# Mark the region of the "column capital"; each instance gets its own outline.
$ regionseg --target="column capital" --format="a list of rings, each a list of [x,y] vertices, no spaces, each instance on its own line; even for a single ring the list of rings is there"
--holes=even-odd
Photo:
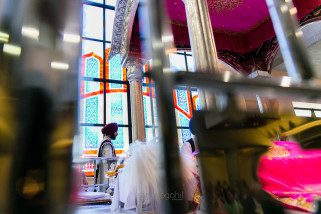
[[[126,57],[125,65],[127,69],[127,78],[129,82],[136,80],[142,81],[143,75],[143,62],[141,59],[133,57],[128,57],[127,59]]]

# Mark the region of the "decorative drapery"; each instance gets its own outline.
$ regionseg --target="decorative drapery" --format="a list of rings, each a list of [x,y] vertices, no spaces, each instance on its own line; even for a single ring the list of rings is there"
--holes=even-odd
[[[212,0],[208,0],[209,7],[215,41],[219,59],[223,60],[237,70],[248,73],[254,70],[270,70],[272,60],[276,53],[278,48],[273,27],[269,15],[265,0],[238,0],[228,1],[222,0],[216,1]],[[190,49],[189,36],[186,21],[186,17],[182,0],[167,0],[167,7],[174,38],[175,44],[178,49]],[[308,1],[302,0],[294,0],[294,4],[298,10],[297,15],[301,25],[317,19],[321,17],[320,9],[321,7],[321,0]],[[136,17],[133,27],[130,50],[132,54],[141,53],[138,19]],[[218,9],[214,9],[217,5],[221,5]]]

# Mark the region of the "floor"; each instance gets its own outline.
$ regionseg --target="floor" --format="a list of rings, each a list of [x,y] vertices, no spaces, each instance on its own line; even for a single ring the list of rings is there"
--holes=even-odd
[[[135,210],[129,210],[125,211],[113,212],[110,210],[110,205],[87,205],[85,206],[80,206],[76,207],[73,214],[107,214],[111,213],[116,214],[134,214],[136,213]],[[146,214],[148,213],[150,212],[146,212]]]

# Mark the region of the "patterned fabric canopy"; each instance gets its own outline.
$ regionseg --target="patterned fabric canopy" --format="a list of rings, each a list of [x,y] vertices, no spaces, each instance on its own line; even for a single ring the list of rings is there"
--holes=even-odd
[[[231,65],[235,68],[242,71],[249,72],[256,69],[268,70],[271,56],[270,52],[275,46],[275,35],[274,31],[265,0],[207,0],[213,29],[216,46],[219,56],[219,58]],[[167,0],[166,5],[174,37],[175,44],[177,48],[188,49],[190,48],[185,9],[183,0]],[[305,19],[310,13],[321,5],[321,0],[293,0],[298,11],[297,15],[299,20]],[[140,52],[138,21],[136,16],[131,39],[131,52],[134,53]]]
[[[264,42],[274,37],[274,32],[265,0],[233,0],[229,1],[223,0],[207,0],[210,14],[211,21],[218,50],[227,50],[239,53],[246,53],[260,46]],[[185,10],[184,4],[182,0],[167,0],[168,13],[173,27],[175,42],[183,46],[189,46],[189,41],[184,37],[188,37]],[[308,1],[304,0],[294,0],[294,3],[298,10],[298,18],[301,19],[315,8],[321,4],[321,0]]]

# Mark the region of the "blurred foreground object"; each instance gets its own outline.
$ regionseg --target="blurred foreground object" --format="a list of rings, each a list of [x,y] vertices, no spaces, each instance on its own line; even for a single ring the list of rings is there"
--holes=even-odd
[[[9,92],[1,98],[8,97],[1,102],[0,125],[0,131],[1,145],[8,149],[0,156],[1,165],[6,171],[0,173],[5,180],[1,183],[0,204],[5,213],[67,213],[71,182],[71,148],[77,126],[78,74],[79,40],[80,32],[80,2],[76,0],[60,0],[56,1],[48,0],[37,1],[33,0],[4,0],[0,2],[4,9],[0,11],[0,28],[2,39],[0,43],[1,71],[1,81],[3,73],[6,81],[0,83],[0,93],[2,85]],[[10,157],[2,162],[3,157]]]
[[[321,149],[305,150],[301,149],[298,143],[285,141],[277,141],[272,144],[267,153],[266,153],[261,157],[258,168],[258,176],[263,189],[271,194],[276,199],[282,202],[286,207],[307,212],[315,212],[317,208],[315,202],[321,197],[321,173]]]

